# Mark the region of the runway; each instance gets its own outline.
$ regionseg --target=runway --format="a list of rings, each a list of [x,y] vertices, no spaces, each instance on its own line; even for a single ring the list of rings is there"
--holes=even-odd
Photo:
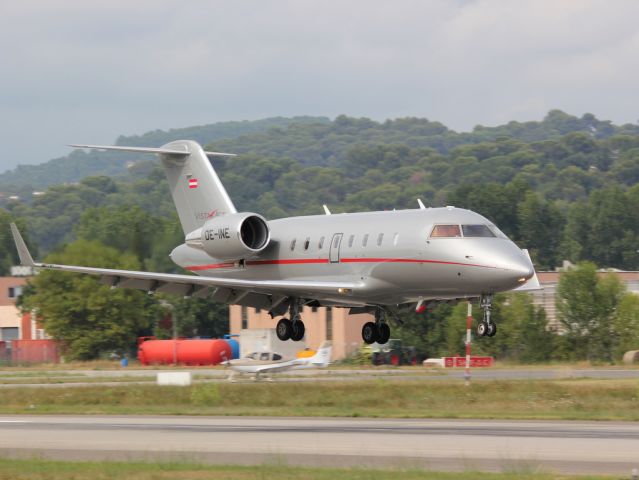
[[[97,460],[106,459],[162,461],[177,460],[224,464],[254,464],[273,463],[294,465],[423,468],[435,470],[473,470],[519,472],[539,469],[548,472],[571,473],[598,473],[628,475],[632,469],[639,467],[639,424],[619,422],[570,422],[514,421],[310,418],[139,416],[0,416],[0,455],[5,457]]]

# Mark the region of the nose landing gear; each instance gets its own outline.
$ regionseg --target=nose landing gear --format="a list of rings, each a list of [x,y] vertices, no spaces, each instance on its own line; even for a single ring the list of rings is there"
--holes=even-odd
[[[477,328],[477,335],[481,337],[487,336],[492,337],[496,334],[497,330],[496,324],[491,321],[491,316],[492,302],[493,294],[489,294],[487,295],[482,295],[480,301],[480,307],[483,311],[483,320],[478,323]]]

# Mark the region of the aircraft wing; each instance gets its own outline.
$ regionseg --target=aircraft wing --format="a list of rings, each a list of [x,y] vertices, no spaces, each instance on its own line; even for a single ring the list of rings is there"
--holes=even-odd
[[[295,365],[294,361],[287,361],[289,362],[279,363],[280,364],[275,363],[261,366],[256,369],[256,373],[275,372],[280,372],[290,370]]]
[[[217,277],[209,277],[179,274],[172,274],[66,265],[40,263],[34,262],[16,226],[12,223],[11,228],[22,265],[38,268],[80,273],[100,276],[103,282],[113,287],[133,288],[153,292],[171,293],[192,296],[205,297],[213,290],[213,300],[229,303],[237,303],[248,294],[252,292],[268,295],[273,294],[287,295],[307,292],[310,297],[318,293],[337,294],[339,289],[355,289],[359,287],[357,283],[284,280],[252,280]]]

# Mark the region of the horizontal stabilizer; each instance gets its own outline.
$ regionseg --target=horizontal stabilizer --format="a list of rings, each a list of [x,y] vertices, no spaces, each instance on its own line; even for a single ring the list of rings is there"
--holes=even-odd
[[[188,156],[191,152],[185,150],[183,151],[175,149],[161,148],[136,147],[122,146],[105,146],[95,145],[73,144],[67,145],[76,148],[84,148],[102,150],[122,151],[133,152],[159,154],[164,154],[180,156]],[[236,156],[236,154],[217,152],[211,152],[205,151],[204,153],[208,156]]]

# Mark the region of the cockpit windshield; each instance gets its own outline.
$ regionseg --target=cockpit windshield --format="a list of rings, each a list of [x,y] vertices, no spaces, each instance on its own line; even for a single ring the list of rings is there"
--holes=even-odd
[[[480,224],[462,225],[454,225],[440,224],[433,227],[430,237],[433,238],[461,238],[459,237],[469,238],[486,237],[484,238],[503,236],[497,228],[491,225]]]
[[[463,237],[495,237],[495,234],[489,229],[487,225],[479,224],[475,225],[462,225]]]
[[[431,233],[431,238],[448,238],[461,237],[461,233],[459,225],[435,225]]]

